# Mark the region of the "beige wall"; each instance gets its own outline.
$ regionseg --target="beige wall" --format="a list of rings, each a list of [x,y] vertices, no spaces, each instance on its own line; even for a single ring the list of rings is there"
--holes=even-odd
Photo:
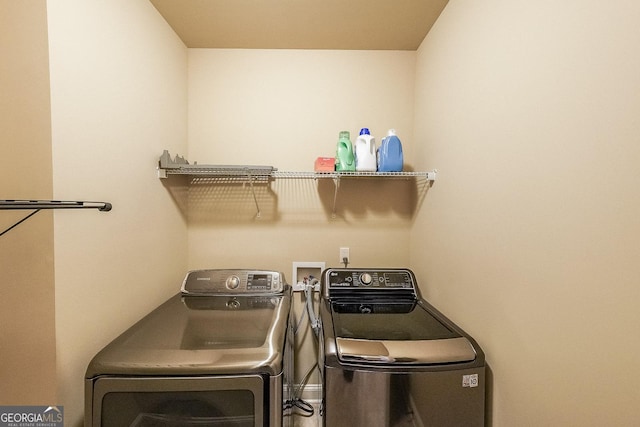
[[[406,139],[407,158],[411,159],[411,143],[415,52],[393,52],[189,49],[189,160],[212,164],[254,164],[275,166],[280,171],[311,171],[317,156],[334,156],[339,130],[350,130],[354,142],[359,128],[367,126],[379,138],[392,126]],[[189,267],[259,266],[277,268],[289,273],[292,261],[325,261],[328,266],[337,266],[339,246],[350,246],[354,265],[402,263],[408,261],[407,242],[415,203],[414,188],[402,182],[394,185],[373,181],[341,183],[334,218],[333,213],[334,187],[332,181],[279,180],[268,185],[258,185],[255,189],[260,208],[260,217],[256,218],[256,207],[248,186],[192,186],[189,195]]]
[[[55,0],[48,3],[51,79],[54,197],[107,201],[114,205],[110,213],[94,211],[55,212],[55,239],[56,329],[59,403],[65,406],[66,425],[78,425],[82,419],[84,371],[91,357],[118,334],[178,290],[187,264],[186,224],[170,193],[156,176],[157,161],[164,148],[184,152],[186,145],[186,116],[187,50],[149,2],[124,0],[114,1]]]
[[[409,143],[413,126],[412,112],[414,91],[415,51],[366,51],[189,49],[189,157],[203,162],[229,164],[245,163],[274,165],[281,170],[312,170],[316,156],[334,156],[339,130],[350,130],[353,142],[361,127],[369,127],[378,140],[393,126]]]
[[[255,164],[276,166],[280,171],[311,171],[317,156],[334,156],[339,130],[350,130],[353,142],[361,127],[369,127],[378,140],[393,126],[404,141],[406,159],[411,163],[415,52],[395,52],[189,49],[189,160],[212,164]],[[189,268],[278,268],[290,279],[293,261],[324,261],[327,267],[339,267],[339,246],[350,247],[352,266],[395,266],[407,264],[409,234],[416,202],[415,187],[405,182],[389,183],[377,181],[349,182],[342,180],[333,219],[334,186],[331,181],[278,180],[267,186],[257,186],[256,192],[260,208],[260,218],[256,218],[256,209],[249,187],[193,185],[189,194]],[[309,341],[305,341],[297,359],[298,378],[313,362],[315,355]]]
[[[439,168],[438,182],[429,193],[412,232],[411,260],[428,298],[478,339],[485,349],[492,374],[492,417],[494,426],[637,426],[637,404],[640,400],[634,365],[639,351],[640,249],[640,202],[638,198],[640,153],[640,57],[638,53],[640,6],[637,2],[574,1],[570,2],[486,1],[466,2],[451,0],[418,52],[415,123],[416,140],[423,141],[418,154],[420,168]]]
[[[53,230],[53,218],[51,212],[43,211],[0,237],[0,405],[48,405],[56,403],[55,340]],[[2,155],[0,170],[0,199],[50,199],[52,194],[48,55],[45,1],[24,1],[0,0],[0,94],[0,148]],[[27,215],[30,211],[5,211],[0,211],[0,233]]]

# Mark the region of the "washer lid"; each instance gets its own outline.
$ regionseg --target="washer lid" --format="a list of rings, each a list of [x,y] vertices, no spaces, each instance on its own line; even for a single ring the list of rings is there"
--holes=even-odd
[[[439,364],[469,362],[476,360],[476,353],[468,339],[462,337],[449,339],[402,341],[390,340],[378,341],[342,338],[336,338],[336,344],[339,359],[345,362],[358,362],[392,364]]]
[[[379,341],[384,340],[399,340],[406,341],[448,339],[463,336],[446,325],[430,313],[415,301],[384,301],[386,302],[361,300],[357,302],[331,302],[331,313],[336,337]]]
[[[438,364],[471,362],[476,359],[476,352],[471,341],[432,314],[422,305],[415,301],[387,301],[363,299],[359,301],[340,301],[331,303],[331,315],[336,341],[336,348],[339,359],[346,362],[393,364]]]

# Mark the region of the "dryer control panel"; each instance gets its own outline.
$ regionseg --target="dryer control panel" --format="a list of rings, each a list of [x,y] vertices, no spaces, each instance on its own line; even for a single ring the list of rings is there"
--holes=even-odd
[[[412,271],[408,269],[359,269],[337,268],[335,269],[328,269],[323,272],[322,281],[323,296],[326,298],[336,297],[347,294],[354,296],[374,293],[378,294],[382,292],[387,293],[391,295],[397,292],[401,292],[406,295],[408,291],[417,296],[417,290],[418,286],[414,275]]]
[[[284,292],[286,281],[282,272],[263,270],[225,269],[205,269],[189,271],[184,280],[181,289],[182,293],[188,295],[249,294],[280,294]]]

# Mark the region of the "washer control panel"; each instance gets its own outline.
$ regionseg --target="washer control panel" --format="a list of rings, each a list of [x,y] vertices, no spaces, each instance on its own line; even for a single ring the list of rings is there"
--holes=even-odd
[[[182,294],[193,295],[238,294],[278,294],[283,293],[286,283],[283,273],[275,271],[263,270],[219,269],[205,269],[203,270],[194,270],[188,272],[182,284],[181,290]]]
[[[413,272],[408,269],[358,269],[337,268],[324,270],[322,278],[323,290],[323,295],[327,298],[348,292],[354,295],[374,292],[413,291],[417,290],[417,284]]]

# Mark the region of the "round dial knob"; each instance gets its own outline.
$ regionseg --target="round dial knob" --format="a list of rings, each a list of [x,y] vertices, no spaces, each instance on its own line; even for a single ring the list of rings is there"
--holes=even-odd
[[[236,289],[238,288],[240,284],[240,280],[239,277],[235,276],[229,276],[226,280],[226,287],[229,289]]]
[[[362,273],[360,276],[360,282],[364,285],[370,285],[372,282],[372,276],[368,273]]]

